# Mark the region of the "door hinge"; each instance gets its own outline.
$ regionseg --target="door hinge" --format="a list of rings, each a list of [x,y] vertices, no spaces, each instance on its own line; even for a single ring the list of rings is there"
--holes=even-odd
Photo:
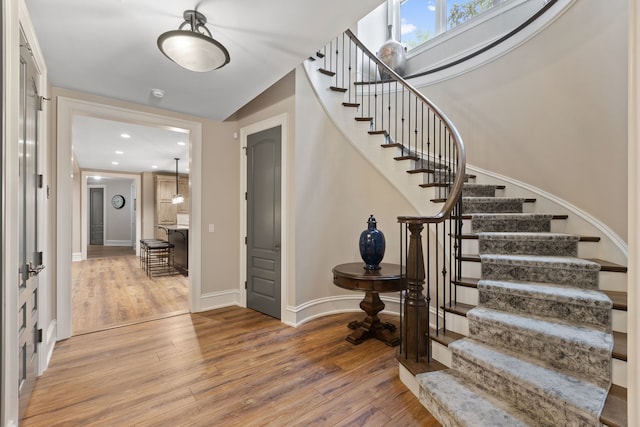
[[[245,200],[248,200],[248,194],[249,193],[245,192]]]
[[[247,235],[246,237],[245,235],[244,242],[246,246],[248,243]]]
[[[38,188],[43,188],[44,183],[43,185],[44,179],[43,174],[38,174],[37,182]]]
[[[247,285],[248,287],[247,282],[248,281],[243,282],[245,283],[245,290],[248,288]]]
[[[42,330],[41,328],[37,330],[37,339],[38,343],[42,343],[43,341],[43,328]]]
[[[39,111],[43,111],[43,102],[46,101],[50,101],[51,99],[52,98],[47,98],[43,96],[39,96],[37,99],[37,110]]]

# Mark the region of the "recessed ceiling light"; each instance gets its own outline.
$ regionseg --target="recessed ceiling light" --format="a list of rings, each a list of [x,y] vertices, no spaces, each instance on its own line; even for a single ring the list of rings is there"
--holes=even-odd
[[[157,165],[153,165],[151,166],[153,169],[157,169],[159,167]]]
[[[116,161],[114,161],[110,162],[114,165],[118,165],[120,163]]]
[[[124,154],[123,151],[118,150],[114,152],[117,154],[120,155]]]
[[[187,143],[181,141],[176,143],[181,146],[185,146],[186,144]]]
[[[120,136],[123,138],[129,138],[132,136],[126,133],[122,133]]]

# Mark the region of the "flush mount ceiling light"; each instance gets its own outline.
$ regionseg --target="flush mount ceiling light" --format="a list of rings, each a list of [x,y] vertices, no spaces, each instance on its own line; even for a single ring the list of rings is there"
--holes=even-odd
[[[230,57],[226,48],[220,43],[212,38],[211,32],[205,26],[207,21],[205,15],[193,10],[186,10],[183,15],[185,21],[180,25],[178,29],[166,32],[159,36],[157,43],[162,53],[175,63],[191,71],[204,72],[220,68],[230,62]]]

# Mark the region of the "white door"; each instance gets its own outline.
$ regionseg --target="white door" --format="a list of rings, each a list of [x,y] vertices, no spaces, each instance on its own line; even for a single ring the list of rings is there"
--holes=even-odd
[[[37,71],[26,41],[21,36],[20,67],[20,101],[19,172],[19,270],[18,341],[19,414],[22,419],[38,372],[39,346],[41,339],[41,331],[38,324],[39,297],[38,274],[44,267],[42,263],[43,257],[38,240],[38,192],[42,190],[42,183],[38,171],[38,121],[41,101],[37,85]]]

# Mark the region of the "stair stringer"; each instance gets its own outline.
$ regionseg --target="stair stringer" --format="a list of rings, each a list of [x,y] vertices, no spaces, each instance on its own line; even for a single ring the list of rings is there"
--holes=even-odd
[[[341,103],[345,101],[345,94],[330,90],[331,78],[319,72],[317,67],[313,61],[305,61],[304,68],[307,77],[322,108],[340,132],[356,149],[416,210],[422,216],[434,216],[440,211],[440,204],[428,202],[436,196],[436,190],[431,188],[422,188],[418,186],[423,183],[421,175],[407,173],[410,165],[409,161],[398,161],[394,159],[394,150],[380,146],[386,141],[384,135],[369,135],[369,122],[356,122],[356,108],[344,107]]]

